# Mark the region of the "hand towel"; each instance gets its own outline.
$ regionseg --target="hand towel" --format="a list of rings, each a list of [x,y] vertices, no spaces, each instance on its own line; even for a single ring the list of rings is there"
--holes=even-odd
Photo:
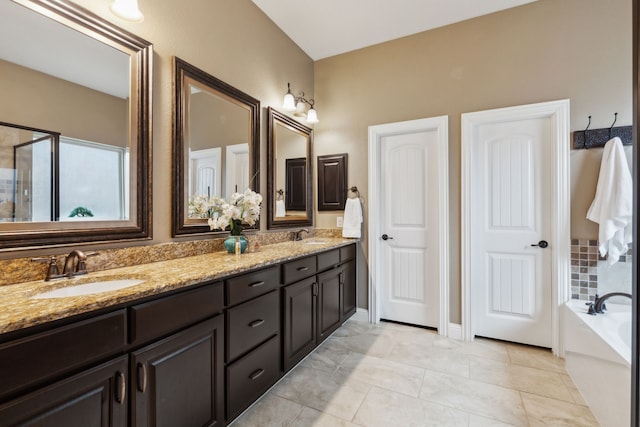
[[[627,252],[628,245],[632,240],[632,209],[633,185],[632,178],[620,138],[615,137],[605,143],[598,180],[595,197],[587,213],[587,218],[599,224],[599,251],[601,256],[608,255],[608,264],[613,265],[618,261],[620,256]]]
[[[363,219],[361,203],[360,198],[348,198],[346,201],[343,222],[343,229],[342,233],[343,237],[354,238],[361,238],[361,226]]]
[[[286,211],[285,204],[284,200],[277,200],[276,203],[276,210],[275,217],[285,217],[286,215]]]

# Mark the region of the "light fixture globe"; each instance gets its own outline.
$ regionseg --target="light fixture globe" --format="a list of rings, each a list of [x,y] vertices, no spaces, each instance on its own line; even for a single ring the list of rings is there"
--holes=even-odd
[[[313,107],[309,109],[307,113],[307,122],[310,123],[317,123],[319,122],[316,111]]]
[[[110,5],[110,9],[114,14],[122,19],[132,22],[141,22],[144,20],[144,16],[138,7],[137,0],[114,0]]]
[[[291,112],[296,110],[296,103],[295,98],[291,91],[289,82],[288,85],[288,91],[284,96],[283,102],[282,109],[286,111]]]

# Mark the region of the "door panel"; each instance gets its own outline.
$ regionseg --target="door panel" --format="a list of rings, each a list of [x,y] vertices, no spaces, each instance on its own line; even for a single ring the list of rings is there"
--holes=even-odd
[[[544,249],[530,245],[551,237],[551,171],[548,165],[551,154],[550,143],[551,139],[549,117],[482,124],[478,127],[473,147],[471,198],[474,216],[471,229],[471,286],[475,334],[495,338],[547,347],[551,347],[551,248]]]
[[[386,260],[382,272],[380,318],[426,326],[437,327],[439,320],[439,281],[438,258],[431,256],[438,246],[438,235],[436,231],[438,226],[438,148],[437,129],[385,136],[381,138],[381,172],[383,179],[381,199],[382,217],[382,231],[391,238],[381,243],[382,260]]]

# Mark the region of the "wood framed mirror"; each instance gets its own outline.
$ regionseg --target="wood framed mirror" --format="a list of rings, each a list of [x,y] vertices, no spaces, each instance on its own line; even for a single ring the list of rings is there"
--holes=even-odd
[[[259,152],[260,128],[259,123],[260,101],[179,58],[174,57],[174,112],[173,135],[174,142],[173,181],[173,236],[207,233],[225,233],[210,231],[206,218],[189,210],[189,203],[199,197],[221,197],[227,199],[235,192],[242,193],[248,188],[259,192]],[[258,222],[252,228],[259,228]]]
[[[313,130],[294,119],[270,107],[268,113],[268,192],[267,203],[268,229],[313,226],[312,163]]]
[[[67,0],[15,0],[0,2],[0,38],[12,41],[0,45],[0,122],[0,252],[48,246],[62,246],[83,243],[151,239],[151,90],[150,75],[152,56],[151,44]]]

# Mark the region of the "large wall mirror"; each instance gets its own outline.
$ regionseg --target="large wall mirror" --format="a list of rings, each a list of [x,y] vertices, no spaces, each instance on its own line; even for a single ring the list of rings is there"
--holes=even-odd
[[[311,166],[313,135],[312,129],[270,107],[268,113],[268,228],[281,228],[313,225],[312,188],[312,173]]]
[[[123,30],[66,0],[2,0],[0,4],[0,51],[0,211],[0,250],[74,244],[89,242],[150,238],[151,195],[150,134],[150,73],[152,50],[150,43]]]
[[[180,235],[211,232],[206,221],[206,215],[189,209],[190,202],[202,198],[220,197],[228,199],[234,192],[242,193],[248,188],[259,192],[259,121],[260,101],[178,58],[174,58],[175,95],[174,100],[174,164],[173,175],[174,189],[173,234]],[[260,228],[257,223],[253,228]]]

